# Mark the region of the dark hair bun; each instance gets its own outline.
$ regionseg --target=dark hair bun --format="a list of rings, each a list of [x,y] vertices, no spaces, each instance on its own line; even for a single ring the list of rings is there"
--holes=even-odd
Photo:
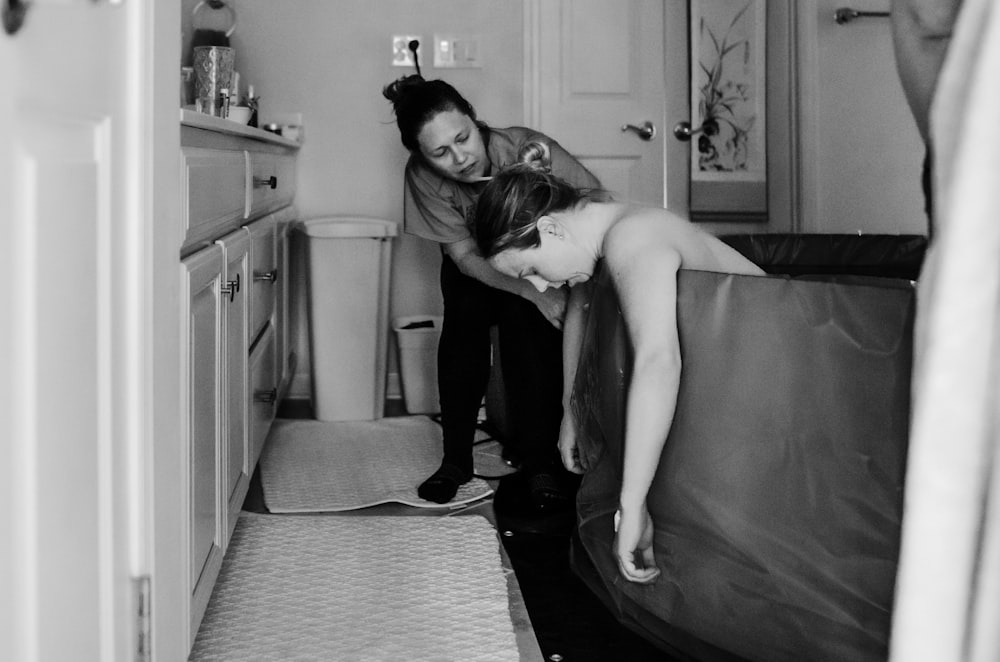
[[[422,76],[418,74],[411,75],[402,77],[385,86],[382,91],[384,97],[395,105],[399,104],[406,94],[416,88],[422,86],[426,82]]]
[[[518,163],[523,164],[530,169],[543,172],[549,172],[551,167],[551,154],[549,146],[545,143],[539,140],[527,142],[519,151],[517,158]]]

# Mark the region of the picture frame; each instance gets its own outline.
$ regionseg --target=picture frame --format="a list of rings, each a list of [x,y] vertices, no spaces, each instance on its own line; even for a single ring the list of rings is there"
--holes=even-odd
[[[766,222],[768,213],[767,187],[766,74],[766,0],[689,0],[691,84],[690,213],[694,221],[735,221]]]

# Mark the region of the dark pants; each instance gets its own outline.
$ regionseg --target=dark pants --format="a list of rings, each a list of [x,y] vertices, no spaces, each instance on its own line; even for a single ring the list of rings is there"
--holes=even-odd
[[[492,288],[462,273],[447,255],[442,255],[441,284],[444,302],[444,318],[438,353],[438,381],[442,418],[445,462],[472,470],[472,445],[479,409],[488,384],[491,359],[490,327],[497,324],[498,330],[507,415],[514,438],[509,440],[521,455],[525,469],[529,472],[553,466],[558,460],[557,440],[562,413],[561,400],[562,387],[561,332],[549,323],[534,304],[516,295]]]

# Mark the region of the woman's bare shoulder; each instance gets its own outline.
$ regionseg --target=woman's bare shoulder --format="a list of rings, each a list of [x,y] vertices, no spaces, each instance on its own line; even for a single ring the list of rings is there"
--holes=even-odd
[[[604,241],[604,256],[615,273],[641,273],[664,265],[679,264],[685,240],[683,230],[678,224],[687,222],[664,209],[648,208],[630,208],[609,228]]]

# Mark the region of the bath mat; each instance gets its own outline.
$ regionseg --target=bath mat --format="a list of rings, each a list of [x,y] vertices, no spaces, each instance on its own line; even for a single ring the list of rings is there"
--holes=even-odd
[[[494,528],[481,516],[445,517],[412,517],[276,516],[243,513],[239,520],[189,660],[342,660],[346,661],[421,660],[452,660],[515,661],[520,658],[510,614],[507,585]]]
[[[274,513],[331,512],[359,509],[383,503],[396,502],[423,508],[452,508],[488,497],[493,490],[484,480],[475,478],[461,487],[453,500],[442,505],[418,498],[417,486],[439,467],[442,455],[440,426],[427,416],[387,417],[373,421],[343,421],[333,422],[281,419],[275,421],[260,460],[260,473],[265,504]]]

